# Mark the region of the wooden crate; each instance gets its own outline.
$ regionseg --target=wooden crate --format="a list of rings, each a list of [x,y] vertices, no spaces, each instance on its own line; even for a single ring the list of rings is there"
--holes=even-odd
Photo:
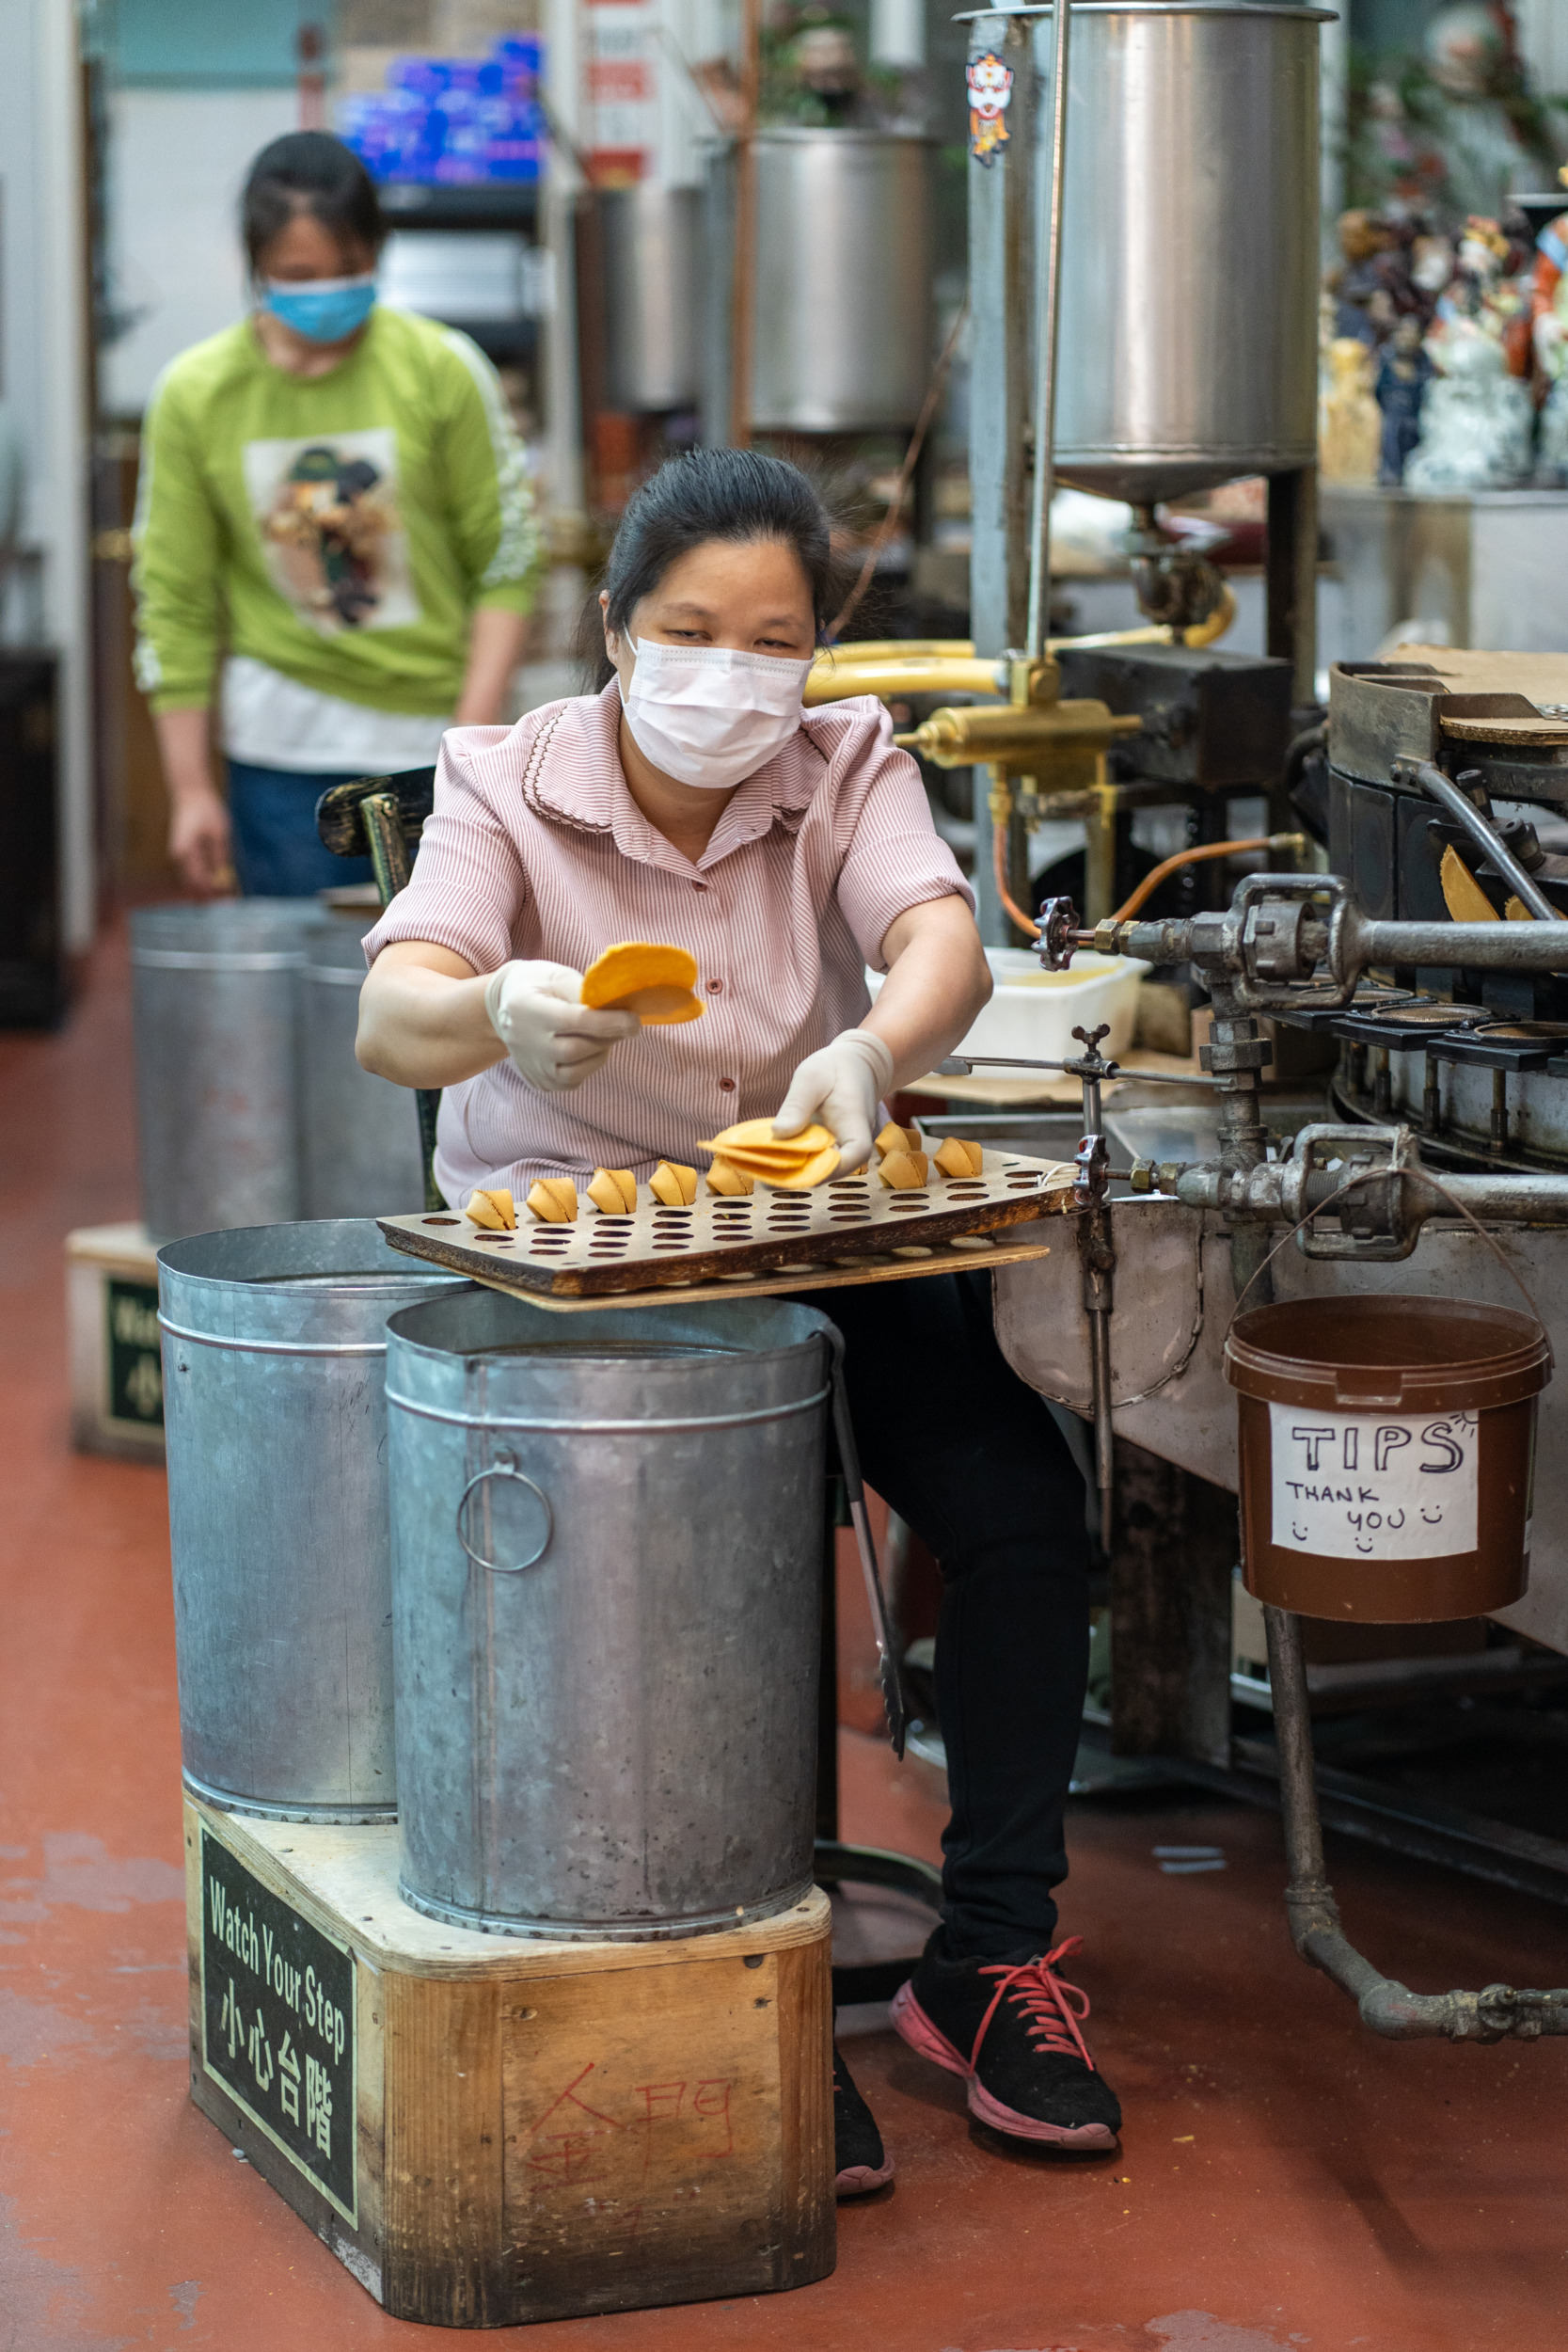
[[[483,1935],[422,1917],[398,1898],[396,1826],[352,1828],[239,1820],[186,1797],[192,2098],[391,2315],[450,2326],[493,2326],[774,2291],[821,2280],[835,2263],[829,1903],[820,1890],[778,1918],[742,1931],[648,1943],[550,1943]]]
[[[155,1247],[139,1224],[73,1230],[66,1238],[67,1302],[70,1352],[72,1442],[78,1451],[160,1463],[165,1454],[162,1374],[157,1316],[158,1297]]]

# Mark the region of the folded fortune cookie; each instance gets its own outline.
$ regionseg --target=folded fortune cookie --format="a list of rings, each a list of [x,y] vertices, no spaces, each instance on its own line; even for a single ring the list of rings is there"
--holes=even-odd
[[[890,1152],[881,1162],[879,1173],[884,1184],[898,1190],[918,1189],[926,1186],[928,1177],[928,1158],[923,1152]]]
[[[637,1186],[635,1178],[629,1170],[598,1168],[587,1188],[588,1197],[601,1213],[609,1215],[624,1215],[636,1211]]]
[[[578,1198],[576,1186],[572,1180],[562,1178],[536,1180],[527,1198],[527,1207],[540,1221],[551,1223],[568,1223],[576,1220],[578,1214]]]
[[[692,1168],[664,1160],[657,1165],[650,1180],[650,1187],[657,1200],[669,1207],[689,1206],[695,1200],[697,1185],[697,1171]]]
[[[469,1221],[484,1230],[499,1231],[515,1231],[516,1219],[513,1195],[509,1189],[498,1187],[485,1189],[477,1188],[472,1192],[466,1212]]]
[[[980,1176],[983,1171],[983,1149],[978,1143],[950,1136],[944,1139],[935,1156],[935,1166],[950,1178],[972,1178]]]

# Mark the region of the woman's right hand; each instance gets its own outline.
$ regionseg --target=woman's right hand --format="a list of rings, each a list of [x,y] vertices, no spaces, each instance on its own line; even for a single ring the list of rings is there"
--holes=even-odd
[[[175,796],[171,807],[167,854],[188,887],[206,897],[233,886],[230,821],[226,803],[212,785]]]
[[[207,707],[182,707],[156,714],[155,722],[169,805],[168,856],[188,887],[205,897],[235,888],[231,864],[231,832],[229,811],[214,779],[210,715]]]
[[[484,991],[485,1010],[515,1068],[530,1086],[546,1092],[572,1090],[603,1067],[614,1044],[637,1033],[641,1025],[636,1013],[591,1009],[580,1003],[581,974],[567,966],[545,961],[511,961],[489,977]]]

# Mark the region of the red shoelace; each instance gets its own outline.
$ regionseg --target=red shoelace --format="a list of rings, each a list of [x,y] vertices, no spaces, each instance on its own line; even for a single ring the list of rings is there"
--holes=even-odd
[[[995,1963],[981,1967],[980,1975],[999,1979],[997,1989],[980,2023],[970,2056],[971,2073],[974,2071],[983,2039],[1003,1999],[1016,2000],[1026,2014],[1028,2034],[1048,2051],[1079,2058],[1091,2071],[1097,2071],[1080,2029],[1080,2021],[1088,2018],[1090,2000],[1085,1990],[1064,1981],[1053,1973],[1056,1964],[1082,1950],[1082,1937],[1071,1936],[1037,1960],[1017,1964]]]

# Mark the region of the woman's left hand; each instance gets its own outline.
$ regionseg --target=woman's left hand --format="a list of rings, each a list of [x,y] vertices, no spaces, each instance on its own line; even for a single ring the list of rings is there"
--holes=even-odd
[[[895,1065],[891,1049],[864,1027],[844,1031],[827,1046],[811,1055],[798,1068],[773,1124],[774,1136],[786,1140],[818,1119],[835,1136],[841,1152],[837,1173],[849,1173],[870,1158],[879,1097],[891,1087]]]

